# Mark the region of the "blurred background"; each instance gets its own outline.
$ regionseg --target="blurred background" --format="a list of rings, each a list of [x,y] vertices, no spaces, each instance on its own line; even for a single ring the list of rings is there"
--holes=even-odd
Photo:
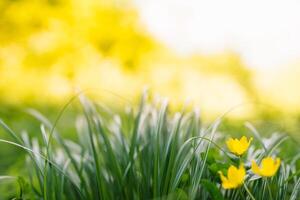
[[[135,102],[145,87],[149,88],[152,93],[169,98],[172,106],[175,110],[187,101],[199,109],[204,120],[209,121],[229,110],[233,109],[226,117],[225,130],[244,132],[243,124],[247,120],[259,127],[263,134],[283,131],[291,135],[294,139],[299,141],[300,117],[300,2],[295,0],[264,1],[212,0],[191,0],[187,1],[177,0],[59,0],[0,0],[0,118],[20,133],[25,129],[33,135],[39,131],[39,124],[23,110],[27,108],[34,108],[40,111],[53,121],[58,114],[59,109],[79,90],[85,90],[87,95],[98,101],[107,102],[111,106],[128,103],[126,99]],[[0,173],[11,170],[11,163],[19,163],[15,156],[21,151],[5,145],[0,152]],[[74,121],[77,109],[71,107],[62,119],[59,127],[70,135],[74,134]],[[1,129],[0,134],[1,138],[7,138]]]

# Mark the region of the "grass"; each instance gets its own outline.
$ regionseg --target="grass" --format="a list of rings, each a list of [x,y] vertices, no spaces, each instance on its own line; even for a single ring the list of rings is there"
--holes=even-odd
[[[248,199],[262,200],[267,199],[284,199],[295,200],[299,199],[300,181],[297,163],[300,157],[299,148],[295,150],[292,157],[281,157],[282,162],[279,170],[275,176],[266,179],[253,174],[250,169],[250,161],[254,159],[260,161],[262,157],[284,155],[283,144],[289,142],[289,138],[284,135],[275,134],[270,138],[263,138],[251,124],[247,123],[248,132],[254,139],[254,143],[243,157],[238,157],[228,152],[225,142],[228,136],[219,131],[219,127],[222,122],[222,116],[206,127],[202,124],[198,112],[183,110],[172,115],[168,110],[168,104],[166,100],[149,103],[145,94],[137,109],[129,108],[117,113],[91,101],[81,95],[80,99],[83,111],[76,121],[77,139],[73,140],[62,137],[56,126],[65,109],[72,100],[63,108],[53,125],[46,117],[36,111],[29,112],[41,122],[40,130],[41,137],[31,137],[25,133],[21,135],[17,134],[2,121],[0,123],[3,129],[11,136],[11,140],[0,139],[1,143],[12,145],[25,151],[27,155],[25,163],[28,171],[28,176],[0,176],[0,183],[5,184],[14,181],[18,184],[15,194],[4,197],[8,199],[34,199],[55,200],[80,199],[84,200],[107,199]],[[236,166],[242,161],[247,171],[247,175],[242,186],[236,189],[224,190],[221,185],[218,171],[225,172],[231,164]]]

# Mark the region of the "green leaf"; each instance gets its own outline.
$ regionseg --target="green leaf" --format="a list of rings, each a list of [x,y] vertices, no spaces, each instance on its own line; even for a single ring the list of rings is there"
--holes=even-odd
[[[229,166],[229,164],[225,163],[220,163],[216,162],[214,163],[210,165],[209,165],[208,169],[214,174],[217,174],[218,171],[223,171],[221,172],[226,171],[227,171],[227,169]]]
[[[206,179],[202,179],[204,180],[201,180],[200,184],[207,190],[210,195],[210,197],[214,200],[224,200],[224,199],[222,194],[215,184]]]

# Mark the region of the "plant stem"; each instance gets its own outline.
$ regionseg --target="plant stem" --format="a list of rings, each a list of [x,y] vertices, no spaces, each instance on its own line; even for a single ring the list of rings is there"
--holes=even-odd
[[[243,184],[244,187],[247,192],[252,200],[256,200],[246,185],[247,184]]]
[[[272,193],[269,183],[268,179],[264,180],[266,181],[268,189],[271,199],[273,199]]]
[[[238,188],[239,194],[240,194],[242,199],[245,199],[245,196],[242,194],[241,189],[240,187],[239,190]]]

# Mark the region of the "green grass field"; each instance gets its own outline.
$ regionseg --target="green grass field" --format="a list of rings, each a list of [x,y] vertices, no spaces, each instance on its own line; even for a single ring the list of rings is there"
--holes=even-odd
[[[184,108],[179,112],[169,112],[167,100],[149,100],[145,94],[141,100],[139,105],[135,107],[123,106],[123,111],[111,109],[91,101],[81,95],[80,99],[82,111],[78,111],[68,119],[63,116],[71,101],[62,108],[55,120],[51,120],[34,110],[28,111],[39,123],[31,128],[34,134],[24,132],[20,134],[1,120],[1,127],[6,134],[0,140],[2,146],[8,146],[16,151],[12,155],[20,155],[13,159],[2,157],[1,165],[7,162],[15,167],[0,176],[0,199],[32,199],[59,200],[80,199],[84,200],[107,199],[234,199],[264,200],[268,199],[285,200],[298,200],[300,194],[299,147],[297,141],[285,134],[277,133],[266,136],[248,122],[245,126],[245,130],[238,132],[238,128],[227,133],[222,126],[226,122],[223,115],[211,123],[205,124],[201,121],[199,112]],[[228,143],[231,137],[239,139],[245,135],[248,143],[240,143],[236,140],[233,145],[239,153],[234,152]],[[266,157],[279,158],[280,163],[269,158],[270,162],[264,161]],[[260,166],[259,172],[253,168],[253,160]],[[68,134],[61,134],[59,129],[67,130]],[[73,130],[78,134],[75,138]]]

